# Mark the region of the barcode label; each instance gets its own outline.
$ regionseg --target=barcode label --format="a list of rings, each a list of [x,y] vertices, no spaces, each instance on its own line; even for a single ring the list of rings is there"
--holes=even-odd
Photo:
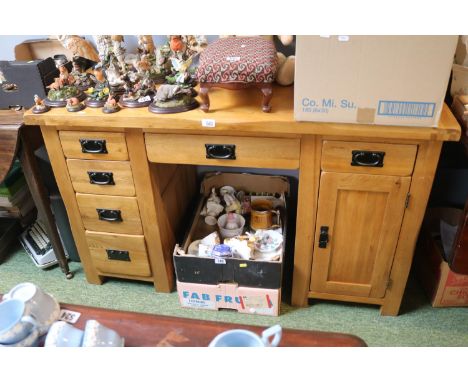
[[[384,100],[380,101],[379,100],[378,115],[389,116],[415,117],[418,118],[432,118],[434,114],[435,108],[436,103],[416,102],[394,101],[382,101]]]

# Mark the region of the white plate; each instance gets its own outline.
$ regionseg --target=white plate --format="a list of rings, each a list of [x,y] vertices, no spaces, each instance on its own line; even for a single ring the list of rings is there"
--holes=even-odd
[[[199,249],[199,245],[201,241],[202,240],[195,240],[189,245],[188,250],[187,249],[189,255],[198,255]]]
[[[277,250],[283,242],[283,235],[277,231],[271,230],[258,230],[255,235],[255,250],[259,252],[266,253],[273,252]],[[272,241],[269,243],[261,243],[261,239],[264,235],[268,235]]]

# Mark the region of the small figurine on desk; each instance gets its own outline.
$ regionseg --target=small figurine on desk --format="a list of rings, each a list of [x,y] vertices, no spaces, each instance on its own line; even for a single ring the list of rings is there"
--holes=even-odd
[[[99,107],[103,107],[109,94],[109,90],[108,83],[105,77],[101,66],[99,64],[94,67],[93,75],[91,76],[94,86],[89,88],[85,93],[89,96],[88,97],[85,102],[86,106],[98,108]]]
[[[48,86],[49,90],[47,97],[44,101],[45,105],[52,107],[63,107],[67,105],[67,99],[74,97],[81,101],[85,99],[86,95],[74,85],[75,81],[74,77],[69,73],[65,65],[63,63],[59,68],[59,77],[55,78],[54,82]]]
[[[115,99],[113,94],[109,93],[107,100],[105,103],[103,108],[102,111],[107,114],[118,112],[120,109],[120,107]]]
[[[151,79],[149,70],[150,66],[149,62],[144,58],[135,63],[134,70],[126,73],[122,78],[125,82],[124,86],[125,92],[119,101],[122,106],[127,107],[135,108],[148,106],[152,101],[152,97],[154,94],[154,84]]]
[[[86,107],[85,106],[78,98],[74,97],[67,99],[66,109],[70,112],[77,112],[82,110]]]
[[[161,114],[183,112],[197,108],[199,105],[195,98],[197,94],[193,87],[195,84],[189,72],[189,69],[192,62],[193,56],[185,61],[182,61],[173,57],[170,59],[172,64],[172,71],[171,75],[165,77],[168,83],[160,86],[153,102],[149,107],[149,110],[154,113]]]
[[[39,114],[47,112],[50,110],[50,107],[44,104],[44,102],[37,94],[35,95],[34,96],[34,100],[35,104],[32,110],[32,113],[37,114]]]
[[[80,90],[84,91],[88,89],[88,88],[92,86],[92,82],[89,74],[85,72],[85,67],[86,65],[85,61],[82,57],[74,57],[72,61],[73,61],[73,69],[71,75],[74,79],[74,85]]]

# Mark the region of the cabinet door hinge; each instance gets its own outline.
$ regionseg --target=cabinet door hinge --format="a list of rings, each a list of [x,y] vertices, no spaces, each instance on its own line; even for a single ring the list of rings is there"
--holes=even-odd
[[[391,289],[393,284],[393,281],[390,277],[387,281],[387,284],[386,289],[389,290]]]
[[[410,197],[410,193],[408,193],[406,197],[405,204],[405,208],[408,208]]]

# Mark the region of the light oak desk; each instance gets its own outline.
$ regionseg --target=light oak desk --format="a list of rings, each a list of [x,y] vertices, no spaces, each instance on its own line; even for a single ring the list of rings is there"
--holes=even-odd
[[[459,140],[460,127],[448,108],[444,108],[439,128],[402,127],[323,123],[295,122],[293,118],[293,88],[274,88],[271,113],[263,113],[259,107],[261,95],[254,90],[232,91],[213,88],[210,112],[205,114],[199,109],[179,114],[155,115],[145,109],[126,109],[111,115],[89,108],[75,114],[58,108],[42,115],[25,114],[26,124],[40,125],[59,187],[67,209],[73,233],[88,281],[99,284],[107,276],[153,281],[158,291],[171,291],[174,283],[172,254],[175,243],[174,232],[185,211],[187,196],[197,193],[193,165],[208,165],[299,170],[299,177],[292,301],[294,305],[305,306],[310,297],[381,305],[382,315],[397,315],[409,273],[416,241],[431,188],[443,141]],[[235,145],[235,159],[208,159],[207,154],[229,158]],[[202,127],[202,119],[215,120],[215,127]],[[353,157],[357,165],[350,165]]]

